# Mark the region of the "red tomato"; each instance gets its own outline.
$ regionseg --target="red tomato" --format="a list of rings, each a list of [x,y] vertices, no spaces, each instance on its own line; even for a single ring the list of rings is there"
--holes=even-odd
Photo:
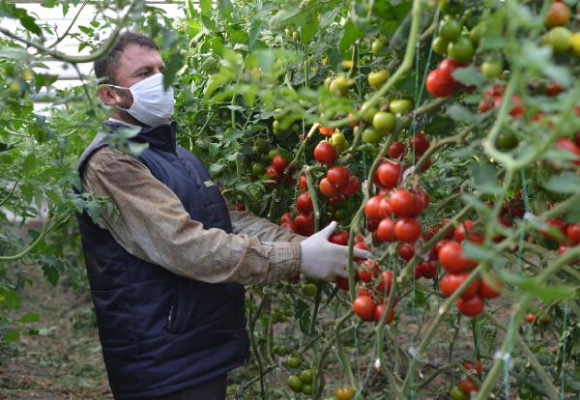
[[[333,197],[337,195],[338,193],[338,189],[325,177],[320,181],[319,188],[322,194],[326,196],[327,197]]]
[[[452,75],[453,71],[458,68],[462,68],[466,66],[466,64],[455,61],[450,58],[446,58],[439,64],[438,69],[441,75],[447,84],[455,88],[461,86],[461,83],[455,80]]]
[[[439,283],[440,290],[443,296],[447,298],[451,296],[463,283],[469,276],[469,273],[466,272],[456,273],[457,274],[451,273],[445,274],[441,279]],[[460,297],[465,300],[466,300],[477,295],[479,287],[480,286],[478,281],[475,281],[467,287]]]
[[[348,243],[348,239],[349,235],[348,231],[344,230],[330,236],[328,240],[332,243],[333,243],[346,246]]]
[[[447,239],[443,239],[436,243],[435,249],[437,254],[438,255],[441,249],[444,246],[451,241]]]
[[[483,235],[475,233],[474,224],[472,220],[467,220],[462,222],[459,226],[455,228],[454,233],[454,237],[457,242],[461,242],[465,239],[466,235],[466,230],[468,234],[467,239],[474,243],[483,243],[484,239]]]
[[[361,319],[365,321],[369,321],[373,319],[375,307],[375,304],[373,300],[370,296],[359,296],[354,300],[353,305],[353,310]]]
[[[380,204],[383,199],[382,197],[378,196],[373,196],[367,200],[364,210],[367,217],[374,220],[379,220],[383,217],[382,216],[380,212]]]
[[[394,141],[389,148],[388,153],[390,157],[394,158],[398,158],[405,153],[405,146],[402,142],[396,141]]]
[[[284,159],[280,154],[278,154],[273,158],[272,165],[277,172],[282,173],[284,172],[286,168],[289,164],[289,161]]]
[[[319,163],[324,164],[331,164],[335,161],[337,156],[337,152],[335,148],[328,142],[322,141],[315,147],[314,152],[314,157]]]
[[[402,169],[400,164],[392,162],[387,161],[380,164],[378,168],[376,174],[378,178],[379,183],[387,189],[391,189],[395,188],[398,184],[401,177]]]
[[[478,109],[480,113],[483,113],[488,111],[492,108],[492,104],[488,101],[484,99],[482,99],[479,104]]]
[[[292,222],[292,217],[290,213],[289,212],[282,214],[280,221],[281,223],[288,222]]]
[[[575,244],[579,244],[580,242],[580,224],[569,224],[566,230],[566,234],[569,240],[573,242]]]
[[[463,379],[459,382],[458,386],[464,393],[469,394],[473,392],[477,392],[479,389],[479,385],[478,385],[469,379]]]
[[[424,134],[423,133],[419,133],[414,136],[414,137],[410,139],[409,144],[409,149],[414,150],[417,155],[422,155],[430,146],[430,141],[428,137]]]
[[[403,260],[408,261],[414,256],[415,252],[414,247],[412,244],[406,243],[402,243],[399,247],[399,255]]]
[[[420,264],[422,264],[421,271],[424,278],[429,279],[434,279],[437,275],[437,262],[435,261],[427,261]]]
[[[389,243],[395,241],[395,223],[389,218],[383,218],[380,222],[377,228],[377,236],[380,241]]]
[[[393,277],[393,273],[392,269],[387,271],[383,271],[381,274],[381,278],[380,282],[378,286],[378,289],[382,295],[383,294],[387,295],[389,294],[392,287]]]
[[[301,174],[299,177],[299,190],[307,190],[307,179],[305,174]]]
[[[336,286],[342,290],[347,291],[349,290],[349,284],[348,279],[339,277],[337,277],[335,281]]]
[[[345,188],[349,184],[349,180],[350,174],[348,169],[344,167],[340,166],[332,166],[328,171],[326,176],[328,180],[338,188],[340,189]]]
[[[237,212],[238,211],[245,211],[246,209],[246,205],[242,202],[237,202],[235,207],[236,207]]]
[[[359,180],[353,175],[350,175],[348,185],[344,188],[342,189],[342,193],[347,196],[349,196],[353,195],[359,190],[360,186]]]
[[[474,317],[482,313],[485,307],[484,301],[478,296],[475,296],[467,300],[461,298],[456,301],[456,306],[461,313],[466,316],[470,317]]]
[[[472,262],[470,260],[463,258],[463,250],[461,244],[457,242],[451,241],[442,246],[438,254],[439,261],[446,270],[451,273],[457,273],[462,272],[466,270],[472,266]]]
[[[565,91],[565,88],[554,82],[551,82],[546,88],[546,95],[549,96],[556,96],[561,93]]]
[[[557,140],[557,148],[574,154],[575,158],[572,159],[572,163],[575,165],[580,165],[580,147],[576,145],[576,143],[572,140],[568,138],[561,138]]]
[[[392,213],[392,209],[390,205],[389,199],[385,197],[383,197],[380,202],[379,205],[379,214],[381,218],[384,218],[391,217]]]
[[[308,192],[307,192],[300,194],[297,199],[296,206],[296,207],[299,213],[306,214],[310,214],[313,210],[313,205],[312,200]]]
[[[371,297],[373,293],[372,290],[363,287],[359,287],[357,291],[359,297],[360,296],[367,296]]]
[[[271,182],[265,182],[264,184],[268,186],[274,186],[278,183],[279,183],[282,178],[282,174],[275,169],[273,165],[271,165],[267,167],[265,174],[266,179]]]
[[[530,323],[534,323],[536,319],[536,315],[532,313],[528,313],[526,316],[526,322]]]
[[[481,284],[479,288],[479,293],[480,297],[485,298],[496,298],[501,296],[501,291],[504,285],[501,281],[494,277],[489,280],[493,282],[490,282],[485,279],[482,279]],[[493,288],[497,286],[497,290]]]
[[[358,275],[361,281],[366,282],[371,282],[373,277],[378,277],[379,273],[379,266],[375,261],[371,260],[367,260],[362,263],[361,267],[358,271]]]
[[[428,74],[426,81],[426,87],[430,94],[435,97],[445,97],[449,96],[454,93],[455,86],[449,83],[448,74],[444,71],[438,70],[440,69],[435,69]]]
[[[561,232],[565,237],[567,234],[567,224],[564,220],[555,218],[556,219],[551,219],[545,222],[551,228],[555,228]],[[545,237],[556,241],[556,237],[551,233],[547,231],[541,231],[540,233]]]
[[[474,366],[472,363],[467,361],[463,363],[464,367],[468,370],[474,370],[480,375],[482,374],[483,368],[482,370],[482,365],[480,360],[477,360]]]
[[[314,232],[314,221],[312,215],[306,214],[300,214],[294,219],[294,224],[299,234],[305,236],[311,236]]]
[[[399,189],[392,193],[389,200],[391,208],[394,214],[400,217],[415,216],[417,209],[417,197],[411,192],[405,189]]]
[[[287,229],[291,230],[295,233],[298,233],[297,229],[294,223],[290,221],[284,221],[286,222],[282,222],[280,226]]]
[[[412,218],[404,218],[396,222],[395,227],[395,235],[396,239],[402,242],[414,243],[418,240],[421,234],[421,225],[416,219]]]
[[[387,308],[388,308],[386,304],[381,304],[377,306],[376,306],[374,310],[374,321],[379,322],[382,316],[387,310]],[[394,310],[392,309],[389,315],[385,320],[385,324],[389,324],[394,320],[395,316]]]
[[[422,205],[422,209],[424,209],[428,207],[430,203],[430,196],[428,192],[422,188],[418,187],[415,191],[415,193],[417,197],[420,201]]]
[[[321,126],[319,127],[319,131],[322,135],[326,136],[330,136],[337,130],[334,128],[328,128]]]
[[[511,115],[517,118],[517,117],[521,117],[524,113],[524,106],[523,104],[520,96],[516,95],[512,96],[512,102],[514,106],[510,112],[510,116]]]

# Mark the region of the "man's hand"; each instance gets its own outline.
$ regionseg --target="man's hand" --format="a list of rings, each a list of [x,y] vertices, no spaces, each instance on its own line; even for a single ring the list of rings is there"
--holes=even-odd
[[[312,278],[333,281],[338,277],[347,278],[348,247],[335,244],[328,241],[328,239],[333,233],[337,226],[337,222],[331,222],[327,227],[305,240],[301,242],[301,272],[306,275]],[[354,248],[354,257],[368,259],[372,255],[365,250]]]

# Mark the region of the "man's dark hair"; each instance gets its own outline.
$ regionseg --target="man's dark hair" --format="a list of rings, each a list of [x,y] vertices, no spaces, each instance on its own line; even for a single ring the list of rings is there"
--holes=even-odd
[[[104,78],[100,83],[106,83],[115,84],[117,69],[120,64],[120,57],[128,45],[137,45],[159,51],[157,44],[150,38],[138,32],[127,31],[121,34],[107,53],[94,62],[94,70],[97,78]]]

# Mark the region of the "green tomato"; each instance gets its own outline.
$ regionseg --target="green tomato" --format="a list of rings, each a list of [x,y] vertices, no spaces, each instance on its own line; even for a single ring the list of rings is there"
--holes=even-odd
[[[374,107],[368,108],[367,104],[369,103],[364,103],[362,106],[361,110],[365,110],[362,116],[365,121],[371,122],[374,116],[378,110]]]
[[[311,396],[313,393],[313,388],[311,384],[303,384],[302,388],[302,392],[304,395]]]
[[[388,112],[380,111],[374,115],[372,124],[374,128],[381,133],[388,133],[392,131],[396,123],[396,119],[394,115]]]
[[[554,27],[544,36],[543,41],[547,44],[552,47],[555,53],[563,53],[569,50],[572,45],[572,32],[568,29],[564,27]]]
[[[456,386],[451,390],[450,395],[452,399],[453,400],[469,400],[470,398],[470,396],[462,391],[459,387]]]
[[[500,59],[497,60],[484,62],[481,67],[481,71],[484,76],[489,79],[494,79],[500,76],[503,72],[504,67],[503,66],[503,61]]]
[[[472,43],[468,38],[464,37],[460,37],[454,42],[450,42],[448,46],[448,53],[450,58],[457,62],[464,62],[466,63],[471,61],[475,53],[474,47]]]
[[[262,163],[257,163],[257,162],[252,164],[252,175],[256,176],[261,176],[264,172],[264,167]]]
[[[433,51],[437,54],[443,56],[447,55],[447,48],[449,44],[447,40],[440,36],[439,36],[434,39],[434,40],[432,44]]]
[[[365,143],[375,144],[380,142],[384,135],[380,133],[380,132],[373,128],[368,127],[370,128],[365,129],[362,134],[362,141]]]
[[[381,70],[369,73],[367,79],[370,86],[375,90],[379,88],[387,81],[388,77],[388,72],[385,68]]]
[[[292,355],[287,358],[286,363],[287,367],[295,369],[300,367],[302,364],[302,357],[299,355]]]
[[[312,283],[307,283],[302,286],[301,290],[304,295],[312,298],[317,296],[318,292],[318,288],[316,284]]]
[[[411,100],[405,99],[394,99],[396,100],[391,100],[389,106],[389,110],[394,114],[405,114],[411,112],[413,109],[413,103]]]
[[[371,46],[371,50],[374,55],[378,55],[383,48],[384,48],[386,44],[386,40],[384,38],[380,37],[376,39],[375,39],[372,44]]]
[[[439,4],[441,9],[445,14],[450,15],[455,15],[462,11],[463,7],[463,0],[440,0]]]
[[[290,375],[288,379],[288,385],[291,389],[293,391],[296,393],[300,393],[302,388],[303,384],[299,377],[295,375]]]
[[[312,383],[314,379],[314,371],[311,369],[306,369],[302,371],[301,372],[299,376],[303,383],[309,384],[313,384]]]
[[[497,145],[498,149],[502,150],[507,151],[511,150],[517,147],[519,143],[517,136],[513,132],[507,131],[503,131],[505,132],[500,133],[497,139]]]
[[[479,43],[485,32],[485,24],[483,21],[479,23],[473,28],[472,29],[469,34],[469,38],[472,42],[475,45],[480,44]]]
[[[276,148],[271,150],[268,153],[268,157],[269,159],[273,159],[276,155],[280,154],[280,153],[279,149]]]
[[[274,113],[273,116],[276,121],[278,121],[282,119],[284,115],[284,113],[283,109],[279,108],[277,108]]]
[[[349,81],[346,77],[342,76],[336,77],[338,78],[333,79],[330,85],[329,89],[332,94],[340,96],[344,96],[348,93],[349,87],[350,86]]]
[[[462,29],[462,25],[456,20],[451,18],[447,18],[449,19],[444,20],[440,27],[439,36],[448,41],[454,41],[459,38]]]
[[[577,32],[573,34],[571,38],[571,45],[573,53],[576,57],[580,57],[580,32]]]

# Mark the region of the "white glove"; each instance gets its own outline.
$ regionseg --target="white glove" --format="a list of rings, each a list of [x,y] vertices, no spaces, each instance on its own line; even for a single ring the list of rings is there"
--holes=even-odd
[[[301,242],[301,265],[300,269],[302,273],[312,278],[333,281],[338,277],[347,278],[348,247],[329,242],[328,239],[334,232],[337,226],[337,222],[333,221],[324,229],[306,239]],[[354,256],[358,258],[367,259],[372,255],[369,252],[358,248],[354,248]]]

